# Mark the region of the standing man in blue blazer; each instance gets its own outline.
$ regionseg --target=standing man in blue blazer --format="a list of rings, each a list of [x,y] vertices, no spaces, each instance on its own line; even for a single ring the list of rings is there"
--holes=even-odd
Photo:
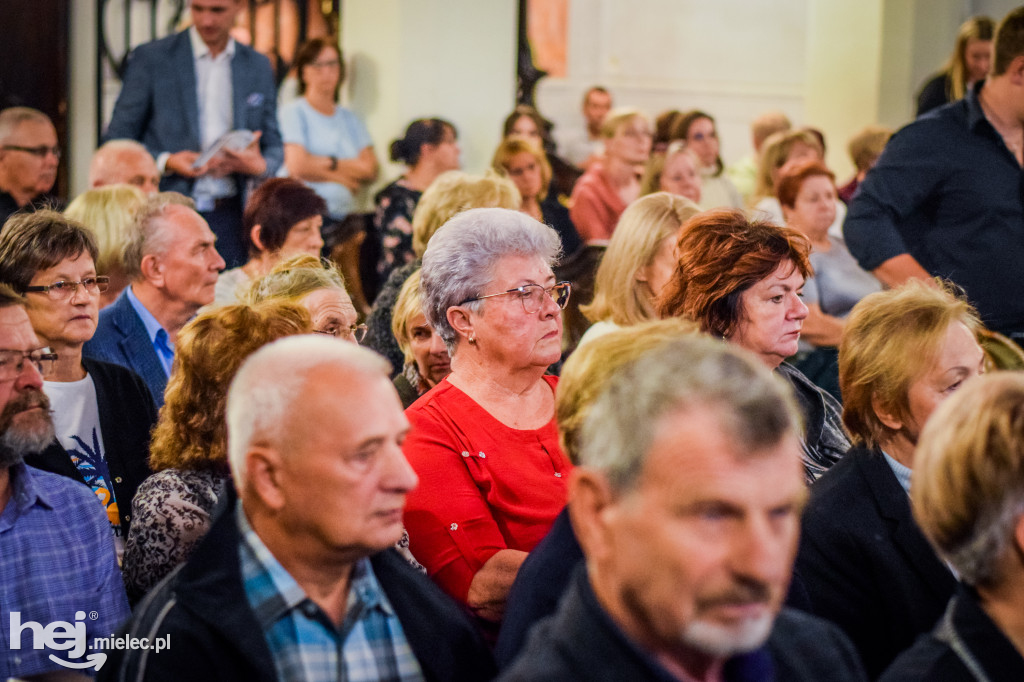
[[[283,147],[276,116],[276,92],[269,60],[252,49],[235,41],[229,34],[243,5],[243,0],[191,0],[192,27],[180,33],[140,46],[128,55],[122,88],[104,139],[129,138],[140,141],[151,151],[163,176],[160,189],[180,192],[195,199],[196,207],[218,237],[218,247],[230,268],[242,265],[248,256],[241,221],[246,191],[263,178],[273,177],[283,162]],[[226,133],[243,128],[256,133],[250,145],[242,149],[226,148],[201,165],[195,165],[201,154]]]

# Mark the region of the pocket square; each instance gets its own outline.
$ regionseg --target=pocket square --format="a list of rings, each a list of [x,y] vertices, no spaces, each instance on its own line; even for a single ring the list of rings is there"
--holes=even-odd
[[[253,107],[258,107],[262,105],[264,100],[264,95],[258,92],[254,92],[248,96],[246,101],[248,106]]]

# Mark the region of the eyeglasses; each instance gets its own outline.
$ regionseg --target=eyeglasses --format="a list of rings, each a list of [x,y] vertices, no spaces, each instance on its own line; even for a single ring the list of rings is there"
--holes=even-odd
[[[15,145],[4,145],[1,150],[9,150],[25,152],[41,158],[45,158],[47,154],[53,154],[58,160],[61,156],[61,149],[56,146],[52,147],[43,145],[35,147],[27,147]]]
[[[546,288],[538,284],[528,284],[502,292],[466,299],[460,305],[471,302],[499,296],[516,295],[522,304],[525,312],[529,314],[534,314],[540,311],[544,304],[546,296],[553,300],[560,309],[565,309],[571,293],[571,282],[563,281]]]
[[[340,61],[336,59],[327,60],[311,62],[307,65],[314,68],[335,68],[340,67]]]
[[[105,292],[109,285],[109,277],[105,276],[85,277],[80,281],[58,281],[49,285],[37,285],[25,287],[25,293],[46,293],[51,300],[58,301],[68,300],[81,285],[90,294],[95,294]]]
[[[701,142],[707,139],[717,139],[717,132],[703,133],[698,132],[690,136],[693,142]]]
[[[22,375],[26,365],[26,360],[32,364],[43,377],[49,375],[58,356],[45,347],[44,348],[27,351],[7,349],[0,349],[0,381],[4,382],[15,380]]]
[[[314,333],[327,335],[348,340],[353,340],[357,343],[361,343],[366,335],[368,328],[365,324],[358,324],[347,328],[343,327],[332,327],[325,329],[313,329]]]

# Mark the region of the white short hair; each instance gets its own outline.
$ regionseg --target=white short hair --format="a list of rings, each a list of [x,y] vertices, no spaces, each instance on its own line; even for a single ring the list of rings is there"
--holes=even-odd
[[[301,420],[303,415],[291,415],[291,408],[305,387],[315,369],[328,365],[342,366],[347,369],[388,378],[391,367],[387,360],[370,350],[321,335],[307,334],[280,339],[264,346],[250,356],[242,365],[232,382],[228,392],[226,409],[228,457],[233,479],[240,490],[247,476],[245,459],[250,447],[257,442],[276,444],[287,434],[291,420]],[[339,387],[340,392],[351,387]]]

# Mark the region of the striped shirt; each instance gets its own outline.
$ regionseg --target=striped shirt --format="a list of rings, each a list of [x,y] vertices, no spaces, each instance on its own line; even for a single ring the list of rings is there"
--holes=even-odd
[[[305,593],[295,580],[274,557],[249,525],[239,503],[235,515],[243,540],[239,548],[243,584],[247,599],[265,635],[279,679],[285,682],[328,682],[419,681],[425,678],[406,638],[399,619],[374,574],[369,559],[363,558],[353,565],[345,617],[339,628]]]

